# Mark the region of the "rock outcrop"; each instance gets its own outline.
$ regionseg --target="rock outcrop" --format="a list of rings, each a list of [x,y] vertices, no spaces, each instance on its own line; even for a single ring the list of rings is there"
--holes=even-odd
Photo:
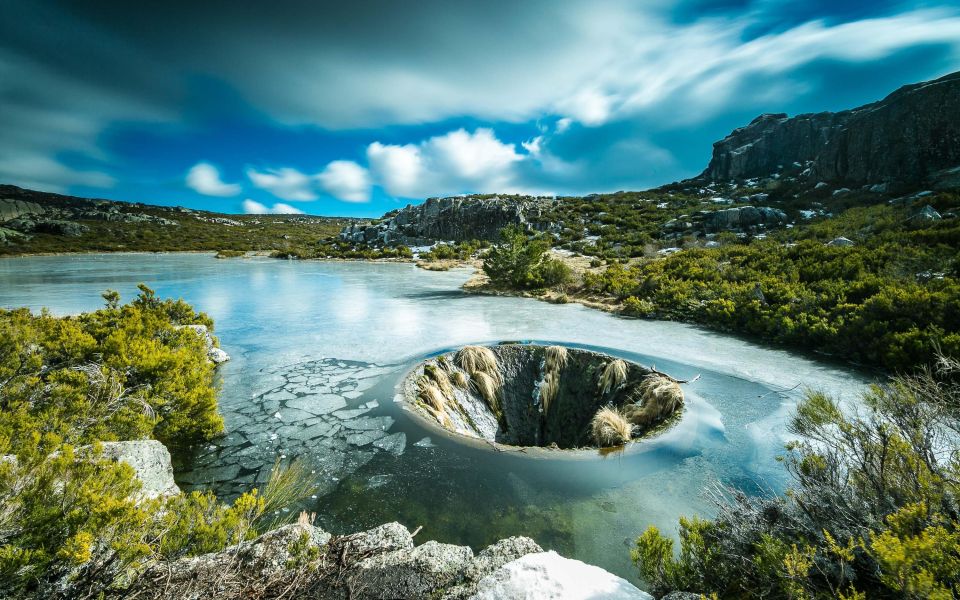
[[[497,240],[501,229],[512,224],[524,224],[536,229],[545,229],[548,225],[545,221],[546,210],[556,201],[550,198],[534,197],[489,197],[468,196],[464,197],[432,198],[417,206],[410,205],[397,211],[386,214],[382,220],[374,224],[353,224],[343,229],[339,237],[344,241],[372,245],[398,245],[417,246],[430,245],[436,241]]]
[[[675,237],[690,233],[707,234],[723,232],[748,233],[756,233],[786,225],[788,221],[787,214],[782,210],[770,207],[760,206],[744,206],[712,211],[700,211],[692,215],[684,215],[666,222],[662,227],[666,238]]]
[[[936,80],[902,87],[880,101],[847,111],[806,114],[790,117],[785,114],[763,114],[714,145],[712,160],[699,178],[716,182],[770,176],[785,168],[797,168],[801,179],[812,183],[825,182],[854,186],[891,182],[911,184],[935,183],[941,174],[950,175],[960,163],[960,72]]]
[[[352,535],[334,536],[311,524],[299,523],[281,527],[252,540],[218,552],[156,565],[147,570],[136,584],[140,594],[147,597],[183,600],[245,597],[249,594],[292,586],[310,597],[337,599],[437,598],[459,600],[471,597],[482,580],[523,556],[544,552],[530,538],[516,537],[499,541],[475,555],[470,548],[431,541],[416,546],[411,533],[399,523],[390,523]],[[597,572],[613,577],[601,569],[593,567]],[[559,580],[560,573],[552,573]]]
[[[28,215],[39,214],[43,212],[43,208],[39,205],[33,202],[29,202],[15,199],[0,199],[0,222],[12,220],[24,215]]]

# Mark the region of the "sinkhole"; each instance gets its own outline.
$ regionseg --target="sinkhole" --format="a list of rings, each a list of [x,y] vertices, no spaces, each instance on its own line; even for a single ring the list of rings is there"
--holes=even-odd
[[[568,346],[504,343],[491,346],[469,346],[425,360],[414,368],[402,382],[402,396],[408,407],[431,423],[458,434],[501,444],[526,447],[537,446],[564,449],[619,446],[671,423],[682,412],[684,397],[679,381],[663,373],[630,361],[593,351]]]

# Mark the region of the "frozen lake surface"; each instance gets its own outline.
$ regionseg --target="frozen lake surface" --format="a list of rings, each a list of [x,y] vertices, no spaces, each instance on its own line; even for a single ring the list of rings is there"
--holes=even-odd
[[[48,308],[56,314],[70,314],[102,307],[101,292],[110,287],[131,300],[142,281],[163,297],[181,297],[212,316],[221,345],[233,359],[221,367],[220,405],[228,428],[225,436],[177,459],[177,479],[184,489],[211,488],[227,499],[262,482],[275,462],[300,457],[309,460],[318,484],[317,497],[307,503],[321,526],[339,534],[397,519],[411,529],[424,526],[419,538],[481,547],[503,536],[528,534],[543,546],[636,580],[628,558],[632,542],[649,524],[674,532],[678,516],[712,513],[704,492],[719,481],[757,494],[784,488],[783,470],[774,458],[781,451],[790,410],[808,387],[853,400],[866,381],[863,374],[678,323],[624,319],[576,305],[556,305],[525,299],[465,295],[459,289],[470,271],[428,272],[407,264],[289,261],[262,258],[218,260],[203,254],[115,254],[0,259],[0,307]],[[571,458],[496,452],[457,441],[426,427],[394,403],[395,384],[418,360],[468,343],[526,340],[590,347],[655,367],[682,379],[702,377],[684,388],[688,404],[681,423],[659,437],[632,445],[627,452]]]

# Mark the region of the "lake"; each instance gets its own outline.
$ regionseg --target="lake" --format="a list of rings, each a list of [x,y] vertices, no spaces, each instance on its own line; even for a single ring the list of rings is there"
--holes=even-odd
[[[217,337],[233,359],[221,367],[220,405],[228,430],[223,437],[175,458],[178,482],[185,489],[212,489],[227,500],[263,482],[276,461],[307,460],[318,491],[304,506],[316,514],[317,524],[334,533],[347,533],[396,519],[412,530],[423,527],[417,538],[482,547],[502,537],[527,534],[546,547],[636,580],[628,555],[634,539],[650,524],[674,533],[679,515],[711,515],[710,492],[718,485],[734,485],[752,494],[783,490],[785,472],[775,459],[788,435],[785,426],[792,408],[808,386],[853,401],[868,379],[857,372],[684,324],[621,318],[574,304],[556,305],[528,299],[468,295],[459,290],[471,271],[427,272],[409,264],[291,261],[262,258],[218,260],[207,254],[109,254],[0,259],[0,307],[47,308],[56,314],[71,314],[100,308],[104,289],[116,289],[129,301],[142,281],[162,297],[181,297],[215,319]],[[664,433],[615,453],[500,452],[461,441],[427,426],[395,402],[396,384],[419,360],[463,345],[510,340],[565,344],[595,349],[652,366],[681,379],[700,378],[684,386],[687,402],[681,423]]]

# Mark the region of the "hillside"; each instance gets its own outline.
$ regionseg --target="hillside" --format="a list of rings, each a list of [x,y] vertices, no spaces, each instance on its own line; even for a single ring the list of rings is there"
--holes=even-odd
[[[353,220],[346,218],[333,218],[298,215],[230,215],[184,208],[81,198],[35,191],[8,185],[0,185],[0,255],[73,252],[136,251],[284,251],[294,246],[311,245],[334,234]]]

